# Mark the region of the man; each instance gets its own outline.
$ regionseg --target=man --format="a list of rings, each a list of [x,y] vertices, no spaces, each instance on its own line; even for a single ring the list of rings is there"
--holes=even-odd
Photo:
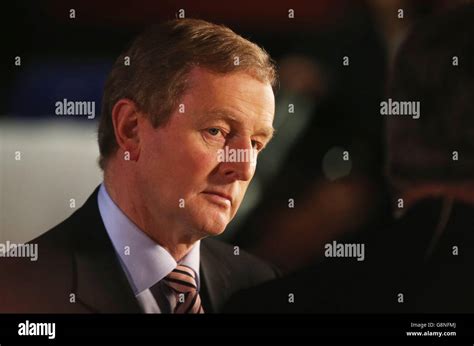
[[[208,238],[222,233],[237,211],[255,171],[255,163],[251,160],[222,160],[221,152],[244,151],[254,157],[269,143],[273,133],[275,68],[265,51],[225,27],[194,19],[168,21],[141,34],[116,61],[105,85],[102,116],[98,132],[101,167],[104,171],[104,181],[77,212],[56,227],[31,242],[39,247],[38,260],[3,258],[0,263],[1,278],[6,278],[0,293],[0,312],[111,312],[190,313],[218,312],[226,299],[234,292],[275,277],[275,270],[263,262],[233,247]]]
[[[474,262],[474,104],[472,97],[474,92],[474,5],[469,5],[429,18],[415,26],[399,50],[393,69],[388,98],[397,102],[419,102],[418,112],[402,115],[398,114],[385,115],[387,124],[387,176],[393,191],[393,204],[396,217],[387,229],[378,230],[373,237],[353,239],[348,243],[365,244],[365,259],[359,262],[353,258],[326,258],[324,262],[288,277],[239,294],[228,305],[226,311],[304,312],[339,312],[350,313],[372,312],[447,313],[474,312],[474,280],[471,272]]]

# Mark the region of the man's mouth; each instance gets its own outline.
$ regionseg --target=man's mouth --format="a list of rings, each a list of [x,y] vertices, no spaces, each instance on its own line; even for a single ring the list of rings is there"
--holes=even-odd
[[[225,193],[217,191],[203,191],[202,193],[208,197],[208,198],[217,203],[226,206],[230,207],[232,204],[232,197],[229,195]]]

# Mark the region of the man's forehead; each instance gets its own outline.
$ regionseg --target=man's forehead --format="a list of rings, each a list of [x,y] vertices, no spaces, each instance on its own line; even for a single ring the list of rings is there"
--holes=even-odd
[[[201,120],[222,120],[247,127],[250,126],[254,127],[265,135],[271,137],[274,131],[272,126],[274,115],[274,100],[273,91],[270,85],[257,80],[252,76],[243,71],[231,72],[227,74],[218,74],[201,67],[195,67],[191,70],[188,82],[188,97],[192,98],[193,107],[195,107],[195,115]],[[210,84],[214,84],[214,88],[210,89]],[[231,81],[231,77],[238,77]],[[240,94],[242,90],[246,94]],[[201,89],[196,94],[197,89]]]
[[[206,68],[205,67],[195,66],[188,73],[186,81],[188,92],[198,89],[200,93],[209,93],[213,88],[222,93],[242,92],[251,96],[255,94],[255,91],[266,93],[273,98],[273,89],[271,85],[256,78],[251,71],[241,70],[232,71],[225,73],[219,73]]]

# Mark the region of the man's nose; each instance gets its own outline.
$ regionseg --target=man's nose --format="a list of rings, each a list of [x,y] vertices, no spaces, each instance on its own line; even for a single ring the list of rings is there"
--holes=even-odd
[[[227,178],[234,181],[236,180],[247,181],[251,180],[254,174],[256,166],[256,151],[252,146],[251,139],[235,139],[227,145],[223,150],[224,154],[220,164],[220,172]]]

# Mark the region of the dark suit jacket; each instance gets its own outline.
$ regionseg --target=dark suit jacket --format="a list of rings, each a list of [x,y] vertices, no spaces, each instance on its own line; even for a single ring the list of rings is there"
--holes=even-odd
[[[2,282],[0,289],[0,312],[35,313],[39,312],[50,313],[127,313],[140,312],[139,307],[103,224],[97,204],[98,187],[81,208],[76,211],[67,219],[49,231],[29,243],[38,244],[38,261],[32,261],[28,258],[0,258],[0,275]],[[200,266],[201,288],[200,294],[205,312],[218,312],[229,296],[241,289],[252,286],[276,277],[276,270],[250,254],[240,251],[240,255],[234,255],[234,250],[232,246],[213,239],[203,239],[201,243],[201,261]]]
[[[409,209],[405,215],[386,228],[378,230],[375,236],[367,239],[353,239],[353,242],[363,242],[365,246],[365,261],[358,262],[352,258],[328,258],[322,262],[281,279],[262,284],[258,287],[246,290],[234,296],[223,310],[230,312],[264,312],[359,313],[474,313],[474,207],[459,202],[455,202],[444,229],[430,255],[426,256],[429,246],[442,213],[442,199],[425,199]],[[289,294],[294,294],[294,303],[289,302]],[[403,294],[403,302],[399,302],[399,293]]]

